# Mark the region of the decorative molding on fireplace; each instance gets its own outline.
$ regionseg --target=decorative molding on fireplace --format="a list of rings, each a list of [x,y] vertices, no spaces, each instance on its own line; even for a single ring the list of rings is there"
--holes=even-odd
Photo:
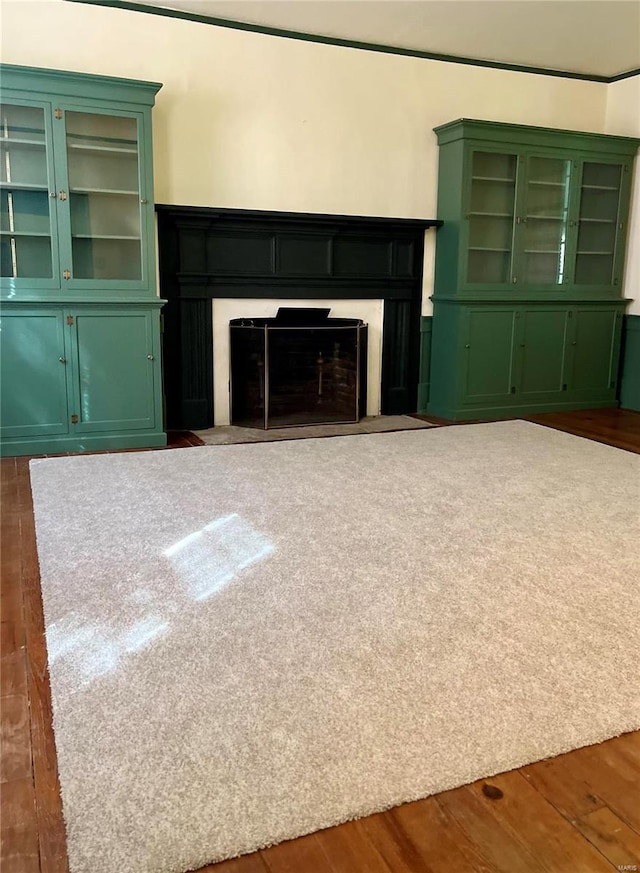
[[[211,298],[384,299],[382,383],[382,412],[389,414],[416,412],[417,404],[424,235],[426,229],[442,225],[437,220],[421,220],[240,210],[160,205],[157,209],[160,259],[160,292],[168,300],[164,316],[164,357],[167,427],[178,429],[200,429],[213,425]]]

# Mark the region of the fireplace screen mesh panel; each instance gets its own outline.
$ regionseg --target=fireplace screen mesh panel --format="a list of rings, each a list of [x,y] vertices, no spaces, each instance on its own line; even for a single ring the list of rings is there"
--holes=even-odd
[[[310,424],[357,422],[360,418],[361,402],[361,386],[366,378],[361,363],[365,359],[367,326],[359,319],[327,318],[329,310],[281,310],[275,318],[235,319],[230,322],[231,391],[231,423],[237,425],[264,429]]]

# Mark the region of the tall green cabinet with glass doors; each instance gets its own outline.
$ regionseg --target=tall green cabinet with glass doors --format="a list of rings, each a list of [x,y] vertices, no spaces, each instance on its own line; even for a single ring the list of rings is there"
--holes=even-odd
[[[453,420],[511,417],[533,412],[615,406],[623,312],[627,303],[621,293],[629,201],[636,139],[462,119],[436,128],[439,146],[438,218],[443,220],[437,239],[428,413]]]
[[[161,302],[156,295],[151,126],[151,110],[160,84],[24,67],[0,65],[1,312],[0,317],[0,444],[3,456],[165,445],[162,418],[159,326]]]

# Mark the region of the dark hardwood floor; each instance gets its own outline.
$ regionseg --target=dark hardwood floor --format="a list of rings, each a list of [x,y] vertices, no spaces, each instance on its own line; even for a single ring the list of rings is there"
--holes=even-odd
[[[581,410],[573,412],[555,412],[541,413],[527,416],[526,420],[607,444],[640,454],[640,413],[634,411],[621,409],[596,409],[594,410]],[[478,421],[455,422],[433,416],[418,414],[413,416],[440,426],[448,426],[481,423]]]
[[[525,873],[594,873],[624,869],[640,871],[640,731],[516,770],[239,858],[202,869],[208,873]],[[2,872],[7,873],[64,873],[68,870],[51,719],[51,705],[28,466],[28,458],[7,458],[0,461],[1,491],[1,716]],[[531,417],[533,421],[640,453],[640,414],[621,410],[598,410],[563,414],[554,413]],[[202,444],[195,435],[171,434],[169,449]]]

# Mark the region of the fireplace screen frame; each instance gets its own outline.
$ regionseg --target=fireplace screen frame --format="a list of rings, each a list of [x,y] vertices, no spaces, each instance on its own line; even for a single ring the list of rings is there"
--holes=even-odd
[[[320,317],[313,317],[314,310],[306,310],[311,316],[307,323],[295,323],[295,316],[291,321],[292,310],[280,309],[277,318],[239,318],[230,320],[230,423],[235,426],[269,429],[321,424],[343,424],[359,422],[366,412],[367,326],[362,319],[348,318],[326,318],[328,311],[316,310]],[[281,381],[273,376],[274,360],[277,365],[286,353],[286,339],[290,336],[292,344],[303,342],[308,332],[309,340],[323,338],[306,352],[307,369],[318,345],[325,349],[340,336],[344,335],[344,344],[351,345],[352,352],[346,363],[351,370],[353,398],[348,398],[352,413],[345,413],[345,398],[324,416],[314,414],[307,409],[310,399],[308,390],[305,408],[289,413],[283,421],[282,403],[286,403],[286,394],[275,394],[273,386]],[[316,361],[318,403],[322,401],[323,395],[339,386],[331,385],[330,358],[324,359],[321,352]],[[274,414],[273,410],[278,407],[279,402],[281,410]],[[325,376],[325,362],[329,367]],[[278,344],[281,349],[273,354]],[[255,364],[255,371],[249,364]],[[254,399],[250,398],[252,388]]]

